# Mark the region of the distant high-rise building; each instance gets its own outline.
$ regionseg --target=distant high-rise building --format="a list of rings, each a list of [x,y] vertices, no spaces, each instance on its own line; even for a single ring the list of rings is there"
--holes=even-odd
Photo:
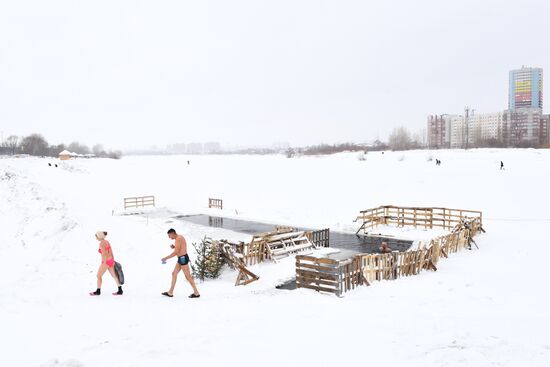
[[[506,128],[506,141],[509,146],[531,146],[535,147],[546,143],[548,133],[547,132],[547,124],[541,109],[535,108],[524,108],[505,111],[504,120],[504,124]]]
[[[466,118],[462,115],[452,115],[451,119],[450,130],[450,146],[452,149],[459,148],[464,148],[466,145]]]
[[[429,148],[442,148],[448,146],[452,149],[457,148],[466,148],[478,146],[498,146],[537,147],[546,144],[550,144],[550,115],[543,115],[543,68],[523,67],[509,72],[509,110],[493,113],[475,114],[467,107],[464,115],[430,115],[427,120],[428,144]]]
[[[432,115],[428,116],[427,136],[428,142],[428,147],[434,149],[446,148],[450,148],[451,144],[451,121],[453,116],[445,114],[443,115]]]
[[[468,131],[468,138],[470,143],[474,146],[484,146],[490,144],[490,143],[495,144],[502,141],[504,125],[504,112],[492,113],[474,114],[469,117],[468,122],[469,126]]]
[[[485,146],[494,146],[503,143],[507,132],[506,130],[507,126],[506,123],[505,112],[476,114],[472,113],[468,113],[468,117],[466,115],[452,115],[450,119],[450,148],[459,148]]]
[[[509,110],[515,110],[521,108],[543,108],[543,69],[541,68],[522,67],[521,69],[517,69],[509,72]]]
[[[545,132],[546,134],[547,135],[543,136],[544,140],[544,144],[550,144],[550,114],[547,114],[542,116],[541,123],[542,128]]]
[[[209,154],[216,153],[220,153],[221,151],[221,144],[218,142],[208,142],[206,143],[205,143],[203,148],[204,152],[205,153]]]
[[[202,154],[203,152],[203,144],[201,143],[188,143],[187,146],[187,153],[190,154]]]

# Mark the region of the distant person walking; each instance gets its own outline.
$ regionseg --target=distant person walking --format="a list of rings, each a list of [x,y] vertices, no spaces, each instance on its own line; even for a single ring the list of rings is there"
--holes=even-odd
[[[101,263],[97,272],[97,287],[96,291],[89,294],[92,296],[99,296],[101,293],[102,277],[107,270],[114,279],[119,290],[112,295],[122,295],[123,293],[122,287],[116,274],[114,268],[115,263],[112,249],[110,243],[106,240],[107,232],[102,231],[98,231],[95,235],[96,239],[100,242],[98,251],[101,255]]]
[[[504,165],[502,160],[500,163],[500,170],[504,170]]]
[[[175,244],[170,246],[174,251],[169,255],[161,259],[162,263],[166,263],[167,260],[173,257],[177,256],[177,262],[172,273],[172,278],[170,290],[161,294],[168,297],[173,297],[173,294],[177,279],[180,270],[183,272],[187,280],[193,289],[193,293],[188,298],[199,298],[200,295],[190,271],[189,266],[190,259],[187,253],[187,244],[185,239],[182,235],[178,235],[174,229],[169,229],[167,233],[170,239],[175,240]]]

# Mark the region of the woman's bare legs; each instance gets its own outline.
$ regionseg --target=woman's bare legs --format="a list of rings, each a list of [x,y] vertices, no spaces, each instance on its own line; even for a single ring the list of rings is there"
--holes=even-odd
[[[100,289],[101,289],[102,283],[102,278],[103,274],[107,271],[108,267],[107,268],[106,264],[101,264],[97,272],[97,288]]]

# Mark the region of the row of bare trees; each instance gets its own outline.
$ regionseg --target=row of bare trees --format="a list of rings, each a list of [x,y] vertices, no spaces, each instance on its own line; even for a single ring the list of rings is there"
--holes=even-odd
[[[412,135],[406,128],[401,126],[394,129],[390,135],[388,141],[388,145],[391,150],[403,150],[420,149],[425,147],[425,142],[423,137],[421,133],[419,133]]]
[[[0,154],[16,155],[17,154],[26,154],[34,156],[44,156],[57,157],[59,153],[65,150],[79,154],[93,154],[98,157],[112,158],[117,159],[121,157],[121,151],[106,151],[103,146],[99,144],[95,145],[90,149],[87,145],[77,142],[73,142],[68,145],[63,144],[55,145],[50,145],[42,135],[34,133],[24,137],[21,137],[14,135],[9,136],[5,141],[0,142]]]
[[[322,155],[331,154],[348,151],[360,151],[358,152],[393,150],[404,150],[421,149],[427,146],[422,133],[411,134],[405,127],[399,127],[394,129],[390,135],[387,143],[381,141],[377,139],[371,144],[364,144],[346,143],[330,145],[326,144],[304,147],[306,148],[288,148],[285,152],[285,154],[289,159],[297,155]]]

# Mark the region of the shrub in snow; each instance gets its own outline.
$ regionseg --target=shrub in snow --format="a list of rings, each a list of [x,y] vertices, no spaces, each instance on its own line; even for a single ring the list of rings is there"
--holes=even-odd
[[[196,259],[191,265],[192,274],[196,278],[202,281],[207,278],[215,279],[219,277],[224,261],[219,245],[216,243],[212,243],[212,241],[206,237],[204,237],[199,244],[194,243],[192,244],[196,251]]]
[[[2,175],[0,175],[0,180],[4,181],[5,180],[7,181],[16,176],[15,175],[15,174],[8,171],[7,171]]]

